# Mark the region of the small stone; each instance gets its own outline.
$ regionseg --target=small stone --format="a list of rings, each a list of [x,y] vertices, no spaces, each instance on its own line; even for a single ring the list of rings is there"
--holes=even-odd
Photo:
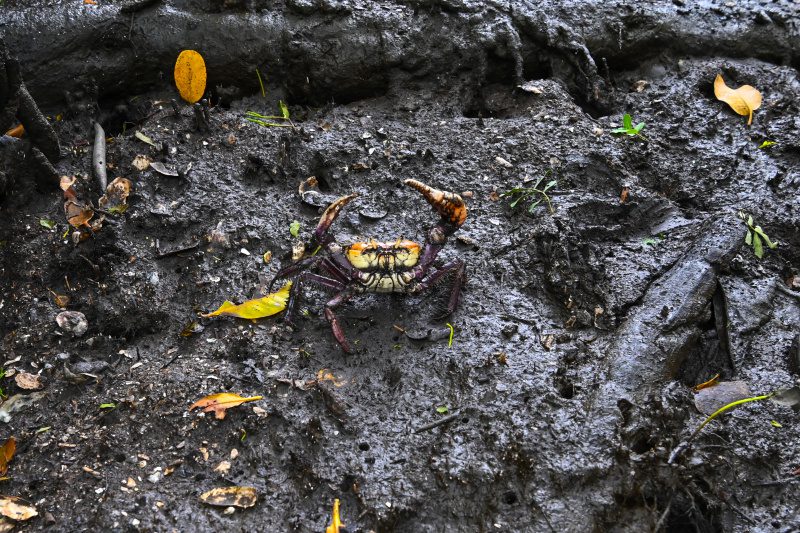
[[[230,515],[234,513],[235,512],[235,508],[232,506],[230,506],[224,509],[223,514],[228,515]]]
[[[152,285],[157,285],[159,282],[159,276],[157,272],[153,272],[149,274],[148,278],[148,282]]]
[[[148,475],[148,480],[152,483],[157,483],[162,479],[163,475],[163,474],[160,469],[156,469],[149,477]]]
[[[61,329],[67,332],[72,333],[75,337],[79,337],[86,333],[88,326],[88,321],[83,313],[76,311],[63,311],[56,316],[56,322]]]
[[[241,254],[246,256],[250,256],[252,254],[245,248],[241,248],[240,252]]]

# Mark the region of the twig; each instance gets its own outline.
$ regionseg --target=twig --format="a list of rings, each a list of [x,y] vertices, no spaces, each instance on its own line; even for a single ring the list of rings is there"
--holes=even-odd
[[[102,127],[99,123],[95,122],[94,125],[95,134],[93,154],[93,166],[95,175],[99,182],[102,194],[106,191],[107,185],[106,158],[106,146],[105,133]]]
[[[193,250],[199,247],[201,241],[197,241],[189,245],[164,252],[161,251],[159,247],[156,248],[158,252],[156,259],[160,259],[172,256],[184,252]]]
[[[420,433],[425,432],[445,424],[452,422],[458,418],[460,414],[460,411],[456,411],[451,414],[435,421],[424,425],[419,427],[415,429],[414,433]]]
[[[800,300],[800,292],[796,292],[786,287],[785,287],[779,283],[778,282],[775,286],[776,290],[788,296],[793,297],[796,299]]]

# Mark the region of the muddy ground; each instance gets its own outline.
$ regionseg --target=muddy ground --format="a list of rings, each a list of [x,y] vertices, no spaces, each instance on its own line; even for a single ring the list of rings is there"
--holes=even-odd
[[[0,7],[0,29],[11,56],[18,58],[24,82],[59,136],[54,173],[78,177],[77,192],[95,202],[102,192],[92,172],[93,121],[102,122],[108,137],[108,180],[124,175],[134,184],[127,212],[110,218],[95,236],[75,246],[69,233],[57,180],[34,161],[35,140],[4,140],[0,241],[0,335],[6,372],[40,374],[42,395],[18,387],[13,376],[0,381],[6,395],[38,395],[0,426],[0,437],[16,436],[19,447],[0,492],[22,497],[40,512],[18,530],[87,531],[323,531],[336,497],[349,531],[796,531],[800,452],[796,413],[771,401],[753,402],[713,422],[670,464],[670,455],[702,421],[690,387],[720,372],[722,381],[743,380],[755,395],[794,385],[800,370],[800,79],[800,33],[795,2],[544,2],[266,0],[82,2],[6,0]],[[468,277],[457,313],[439,321],[445,290],[419,296],[362,296],[340,309],[354,355],[340,351],[320,310],[329,294],[309,288],[294,329],[280,320],[198,319],[224,301],[261,296],[277,270],[291,261],[291,221],[301,222],[300,238],[308,239],[323,206],[342,194],[359,193],[332,228],[338,240],[422,238],[437,217],[417,194],[401,184],[410,177],[466,196],[470,216],[439,258],[466,260]],[[201,51],[208,65],[211,106],[207,131],[178,97],[171,81],[174,58],[185,47]],[[718,72],[733,86],[753,84],[765,98],[751,125],[712,95]],[[258,504],[229,514],[199,502],[201,492],[230,484],[258,490]],[[265,398],[230,410],[224,421],[186,411],[201,396],[226,390]],[[529,199],[512,208],[501,192],[556,180],[550,199],[528,213]],[[741,210],[780,244],[759,260],[747,244]],[[245,112],[278,113],[278,100],[288,102],[293,128],[265,127],[245,120]],[[77,337],[57,325],[58,303],[85,314],[89,330]],[[625,112],[646,124],[641,136],[612,135]],[[311,175],[321,184],[315,207],[302,201],[296,190]],[[178,177],[132,166],[138,155],[163,164]],[[337,379],[315,381],[323,368]],[[255,69],[265,76],[263,97]]]

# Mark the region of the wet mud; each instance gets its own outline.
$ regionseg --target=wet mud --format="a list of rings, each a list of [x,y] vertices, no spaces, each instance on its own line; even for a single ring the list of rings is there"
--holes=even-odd
[[[340,498],[347,531],[793,531],[800,528],[796,510],[800,453],[796,412],[772,402],[754,402],[712,422],[674,462],[669,455],[706,417],[696,410],[691,387],[712,377],[745,381],[754,395],[795,385],[800,367],[800,95],[797,5],[791,2],[623,3],[412,1],[141,0],[103,4],[7,0],[0,8],[0,32],[32,100],[1,101],[0,118],[39,124],[42,133],[0,143],[0,352],[8,374],[0,383],[7,396],[38,394],[17,385],[13,373],[39,373],[43,392],[0,424],[0,439],[15,435],[19,447],[0,492],[22,497],[40,511],[20,531],[325,531],[334,498]],[[440,320],[449,293],[443,288],[418,295],[361,295],[337,310],[354,354],[341,351],[322,312],[330,292],[312,286],[303,291],[293,328],[278,319],[197,318],[224,302],[259,297],[292,254],[291,222],[300,222],[299,239],[308,240],[324,207],[343,194],[359,193],[330,229],[338,241],[423,239],[439,218],[405,180],[414,179],[464,196],[470,216],[439,255],[439,265],[458,257],[467,263],[467,278],[457,312]],[[98,233],[75,246],[66,222],[58,175],[77,176],[76,191],[96,203],[102,192],[93,173],[94,122],[105,129],[108,182],[121,175],[133,182],[127,212],[109,216]],[[208,66],[210,105],[206,121],[179,99],[170,80],[178,51],[200,50]],[[714,98],[713,79],[720,72],[731,86],[753,84],[765,97],[751,124]],[[200,502],[202,492],[231,484],[257,488],[257,505],[229,513]],[[265,397],[230,410],[223,421],[186,411],[195,400],[218,391]],[[779,246],[755,257],[739,212],[748,213]],[[290,107],[291,127],[266,127],[246,120],[247,111],[278,115],[280,99]],[[510,189],[535,185],[556,182],[535,209],[536,194],[511,207]],[[86,333],[58,326],[60,307],[85,314]],[[613,135],[625,112],[647,125],[639,136]],[[301,196],[297,188],[314,175],[319,191]],[[162,167],[137,168],[142,156]]]

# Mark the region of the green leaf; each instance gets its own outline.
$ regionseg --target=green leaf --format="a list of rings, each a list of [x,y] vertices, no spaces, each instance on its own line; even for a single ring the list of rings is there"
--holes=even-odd
[[[289,228],[290,234],[294,237],[298,237],[301,225],[299,221],[295,220],[290,224]]]
[[[746,234],[745,241],[748,246],[752,245],[752,234],[750,230],[748,229]]]
[[[645,127],[645,123],[643,122],[639,122],[634,128],[637,134],[638,133]]]
[[[770,249],[772,249],[776,248],[778,244],[777,242],[773,243],[766,234],[760,226],[756,226],[754,229],[755,233],[757,233],[767,244]]]
[[[627,130],[631,130],[633,126],[632,125],[632,118],[630,114],[627,113],[623,115],[623,127]]]
[[[151,138],[139,131],[135,131],[135,137],[144,142],[152,146],[153,147],[157,148],[157,146],[153,141]]]
[[[541,203],[541,199],[538,199],[530,205],[528,210],[529,212],[530,213],[534,213],[533,212],[537,206]]]
[[[279,105],[282,115],[283,118],[287,120],[290,118],[288,106],[281,100],[280,102],[279,100]]]
[[[773,427],[777,428],[781,428],[783,427],[780,423],[775,420],[771,420],[770,422]]]
[[[752,216],[748,216],[747,223],[748,226],[751,227],[753,226],[753,218]]]
[[[38,428],[35,432],[35,434],[39,434],[44,433],[50,430],[51,428],[51,426],[45,426],[47,427],[42,427]]]
[[[763,149],[771,146],[777,144],[777,142],[766,140],[762,142],[762,144],[757,148],[762,149]]]
[[[753,233],[753,246],[754,252],[757,258],[761,259],[763,256],[763,248],[762,241],[760,237],[757,233]]]
[[[104,404],[100,404],[99,408],[102,409],[114,409],[116,408],[116,404],[114,403],[102,403]]]
[[[446,405],[443,405],[436,407],[436,412],[440,414],[447,414],[449,411],[448,407]]]
[[[509,204],[512,209],[516,207],[516,206],[526,195],[522,194],[524,195],[521,195],[515,200]]]
[[[39,222],[41,226],[46,228],[48,229],[52,229],[56,226],[56,222],[46,219],[40,219]]]
[[[653,238],[648,238],[643,240],[643,244],[648,245],[653,245],[657,244],[657,240]]]
[[[546,192],[552,187],[556,185],[557,183],[557,181],[555,180],[551,180],[553,181],[548,182],[544,188],[543,191]]]
[[[618,127],[611,130],[612,133],[627,133],[628,130],[626,128],[622,127]]]

